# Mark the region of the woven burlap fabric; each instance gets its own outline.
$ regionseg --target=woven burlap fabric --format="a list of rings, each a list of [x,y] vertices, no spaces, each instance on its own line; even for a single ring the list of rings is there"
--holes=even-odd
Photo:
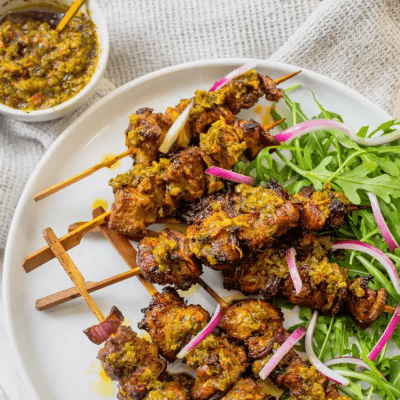
[[[112,89],[146,73],[171,65],[200,59],[222,57],[246,57],[277,60],[307,68],[327,75],[355,89],[389,112],[393,112],[400,74],[400,2],[396,0],[162,0],[98,0],[107,20],[110,33],[110,58],[105,78],[113,84],[104,83],[92,102]],[[45,151],[57,137],[83,110],[79,110],[73,115],[54,122],[30,124],[19,122],[0,116],[0,253],[4,248],[9,226],[17,201],[28,178]]]

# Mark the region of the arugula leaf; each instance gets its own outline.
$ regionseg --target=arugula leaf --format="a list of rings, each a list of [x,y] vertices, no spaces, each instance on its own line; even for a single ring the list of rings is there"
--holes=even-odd
[[[262,184],[268,181],[272,176],[276,177],[291,194],[297,193],[304,187],[311,184],[319,191],[327,182],[336,190],[342,191],[352,203],[370,205],[367,192],[374,193],[380,198],[379,202],[382,213],[395,239],[400,244],[400,192],[400,145],[370,147],[359,145],[341,132],[318,131],[294,140],[290,145],[282,143],[273,157],[267,149],[261,152],[246,168],[245,172],[256,178],[256,182]],[[320,315],[317,322],[314,337],[314,347],[317,355],[322,361],[348,354],[358,358],[368,353],[380,338],[390,319],[390,314],[382,314],[366,331],[359,328],[351,317],[342,315],[338,316]],[[380,396],[385,400],[393,400],[393,396],[400,397],[400,356],[389,357],[386,345],[373,365],[372,371],[356,372],[354,365],[332,366],[350,379],[350,386],[339,389],[355,400],[371,399],[372,394]],[[400,272],[400,248],[391,253],[377,225],[371,209],[366,209],[349,213],[343,225],[337,231],[318,233],[316,235],[329,234],[338,239],[355,239],[372,244],[381,249],[396,263],[396,267]],[[370,288],[375,290],[384,286],[388,291],[388,305],[396,305],[400,298],[383,267],[370,257],[351,250],[345,253],[343,259],[336,259],[333,254],[328,255],[331,260],[347,270],[350,278],[372,274],[375,279],[368,284]],[[302,110],[300,104],[291,100],[285,95],[285,103],[288,109],[283,111],[285,115],[290,115],[284,127],[309,119]],[[368,137],[381,132],[386,133],[392,132],[400,123],[397,119],[383,123],[369,134],[369,126],[362,127],[357,134],[361,137]],[[311,92],[320,112],[316,118],[337,119],[342,122],[340,115],[325,109]],[[299,326],[308,326],[311,315],[310,309],[301,307],[299,313],[301,323],[290,328],[291,332]],[[390,345],[400,349],[400,324],[392,337]],[[288,303],[274,299],[275,304],[285,308],[294,308]],[[280,115],[277,111],[273,116],[275,120],[280,119]],[[379,372],[380,371],[387,377],[388,381],[384,381]],[[243,164],[237,164],[238,170],[243,171]],[[367,388],[362,385],[367,381],[372,385]],[[304,351],[304,345],[300,342],[299,349]],[[278,162],[276,156],[284,163]]]
[[[270,110],[270,114],[274,120],[274,121],[278,121],[283,118],[276,110],[273,106],[272,106]],[[288,125],[286,121],[284,121],[279,124],[279,125],[282,130],[283,130],[287,129]]]
[[[376,133],[382,130],[384,132],[381,134],[385,134],[390,133],[396,130],[397,129],[392,127],[395,127],[393,126],[400,125],[400,121],[397,121],[397,119],[393,119],[383,123],[383,124],[380,125],[374,130],[370,133],[369,132],[368,137],[371,137]]]
[[[392,161],[389,157],[379,156],[375,154],[368,154],[368,160],[373,162],[383,171],[392,176],[397,177],[400,175],[400,171],[399,166],[396,165],[396,162]]]
[[[314,99],[321,111],[321,114],[316,118],[320,118],[322,116],[326,119],[332,120],[336,118],[338,121],[343,123],[343,119],[342,118],[339,114],[332,112],[326,110],[317,100],[315,95],[313,91],[309,88],[310,92],[311,92]]]

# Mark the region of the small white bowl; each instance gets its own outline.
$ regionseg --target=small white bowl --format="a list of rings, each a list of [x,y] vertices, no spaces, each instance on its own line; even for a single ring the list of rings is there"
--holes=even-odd
[[[28,122],[37,122],[53,120],[67,115],[83,104],[89,97],[89,96],[95,92],[96,86],[105,71],[109,54],[109,37],[107,23],[96,1],[97,0],[90,0],[86,3],[89,10],[89,14],[96,27],[99,44],[99,56],[97,68],[88,84],[72,98],[54,107],[41,110],[30,111],[28,112],[12,108],[0,103],[0,114],[7,115],[16,119]],[[10,0],[3,2],[0,6],[0,17],[19,7],[24,6],[24,7],[37,4],[41,6],[45,4],[60,4],[70,6],[73,0],[61,0],[57,1],[51,0]],[[84,5],[81,10],[86,12],[86,6]]]

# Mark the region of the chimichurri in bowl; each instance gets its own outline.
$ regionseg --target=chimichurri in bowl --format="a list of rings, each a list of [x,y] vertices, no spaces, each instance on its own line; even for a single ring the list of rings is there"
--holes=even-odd
[[[91,11],[88,16],[84,7],[59,34],[54,28],[58,19],[49,20],[46,13],[41,14],[35,11],[35,2],[32,2],[31,8],[17,8],[0,13],[0,111],[19,119],[29,121],[43,121],[58,118],[75,109],[93,92],[95,85],[104,71],[108,55],[108,36],[106,23],[99,10],[92,12],[94,2],[90,1]],[[59,6],[59,17],[68,9],[69,2],[64,0]],[[46,5],[42,2],[39,9],[44,9]],[[50,7],[54,10],[54,2]],[[58,14],[53,12],[54,17]]]

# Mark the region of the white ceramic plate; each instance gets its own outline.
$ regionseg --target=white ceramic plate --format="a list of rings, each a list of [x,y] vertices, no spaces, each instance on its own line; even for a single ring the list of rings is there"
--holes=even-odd
[[[99,375],[99,365],[96,359],[98,347],[89,342],[81,331],[97,322],[81,298],[46,312],[35,311],[35,300],[72,285],[60,264],[53,260],[27,275],[20,264],[25,256],[45,245],[41,230],[51,226],[58,236],[64,235],[70,223],[91,219],[91,203],[96,198],[104,198],[111,204],[112,192],[106,181],[129,168],[127,159],[117,171],[104,169],[76,184],[38,203],[32,201],[35,193],[98,162],[104,154],[124,152],[124,132],[128,123],[128,116],[138,108],[148,106],[162,113],[167,106],[177,104],[179,99],[191,97],[195,89],[209,87],[228,72],[247,61],[243,59],[217,59],[184,64],[167,68],[147,75],[125,85],[96,104],[86,112],[59,137],[38,165],[22,195],[11,226],[4,262],[4,301],[7,327],[12,346],[24,378],[33,385],[40,399],[56,399],[61,400],[82,399],[93,400],[103,397],[115,398],[116,393]],[[300,102],[306,114],[311,116],[319,113],[307,87],[311,88],[325,107],[342,115],[346,124],[356,129],[365,125],[377,126],[391,117],[359,94],[332,80],[310,71],[303,70],[302,74],[283,84],[283,89],[300,82],[304,87],[291,94],[292,99]],[[92,234],[85,237],[80,245],[69,252],[87,280],[99,280],[124,271],[128,268],[104,238]],[[114,304],[119,307],[134,328],[142,316],[140,310],[148,305],[150,297],[135,277],[126,281],[94,293],[93,297],[106,315]],[[256,60],[258,71],[276,78],[297,70],[294,66]],[[215,304],[200,288],[189,300],[194,303],[199,302],[212,313]],[[222,295],[228,294],[222,287],[218,274],[208,269],[204,278]],[[260,120],[260,116],[249,110],[242,115]]]

